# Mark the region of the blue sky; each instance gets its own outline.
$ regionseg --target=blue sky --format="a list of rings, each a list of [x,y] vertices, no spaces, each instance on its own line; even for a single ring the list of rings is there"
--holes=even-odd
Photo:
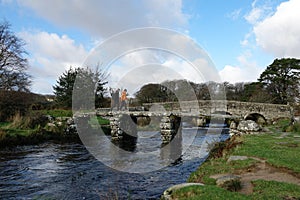
[[[114,34],[135,28],[150,27],[160,27],[175,30],[190,37],[200,45],[208,54],[215,65],[221,80],[233,83],[243,81],[255,81],[259,75],[275,58],[290,57],[300,58],[300,28],[299,24],[300,18],[300,0],[208,0],[117,0],[88,0],[84,1],[70,0],[35,1],[31,0],[0,0],[0,19],[6,19],[12,26],[12,30],[27,43],[26,48],[29,53],[28,57],[30,66],[29,72],[33,77],[32,91],[39,93],[52,93],[52,86],[63,72],[71,66],[80,66],[95,47]],[[117,61],[114,65],[125,67],[130,64],[146,64],[150,52],[137,54],[130,54],[130,61],[126,57]],[[180,64],[180,60],[166,60],[170,63]],[[193,80],[193,76],[188,76],[189,70],[184,77]],[[171,55],[170,59],[174,59]]]

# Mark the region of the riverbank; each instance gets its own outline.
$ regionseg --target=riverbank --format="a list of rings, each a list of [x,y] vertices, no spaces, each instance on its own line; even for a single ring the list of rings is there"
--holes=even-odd
[[[31,113],[26,116],[22,116],[17,115],[9,122],[0,122],[0,148],[11,147],[21,145],[32,145],[50,141],[57,142],[73,142],[82,143],[77,132],[73,117],[72,116],[72,111],[60,110],[46,110],[48,111],[36,112]],[[89,123],[91,127],[95,126],[99,124],[104,127],[101,127],[105,133],[109,133],[110,131],[108,127],[109,121],[104,119],[100,117],[96,117],[90,119]]]
[[[204,183],[204,186],[191,186],[176,190],[170,195],[171,199],[265,199],[280,199],[291,200],[300,198],[300,162],[299,158],[300,146],[300,133],[297,128],[289,127],[285,127],[287,122],[281,122],[274,125],[267,127],[267,131],[258,133],[254,135],[248,135],[234,136],[224,142],[218,143],[212,148],[208,159],[194,172],[191,175],[188,182]],[[296,130],[293,132],[282,132],[282,129]]]

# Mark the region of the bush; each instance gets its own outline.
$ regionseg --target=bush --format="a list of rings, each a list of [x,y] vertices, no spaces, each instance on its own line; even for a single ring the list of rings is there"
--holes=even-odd
[[[289,132],[300,133],[300,123],[296,122],[298,123],[295,123],[286,127],[284,130],[285,132]]]
[[[293,127],[293,132],[300,133],[300,123],[298,122],[294,124]]]
[[[292,124],[290,119],[282,119],[278,121],[277,122],[277,127],[281,129],[284,132],[291,132],[300,133],[300,123],[298,122],[296,122]]]
[[[21,116],[18,112],[13,118],[12,123],[10,126],[11,128],[24,129],[34,129],[38,127],[43,127],[47,124],[48,120],[47,116],[43,115],[42,113],[36,112],[31,112],[26,115],[27,116]]]
[[[0,93],[0,121],[8,121],[13,119],[15,115],[25,116],[28,111],[31,110],[32,105],[44,102],[46,102],[46,99],[42,96],[36,94],[24,92],[12,91],[5,91],[1,90]]]

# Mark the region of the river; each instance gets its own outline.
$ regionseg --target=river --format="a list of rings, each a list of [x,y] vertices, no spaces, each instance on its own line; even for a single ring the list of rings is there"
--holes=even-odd
[[[208,141],[213,141],[227,138],[228,134],[206,134],[208,129],[198,129],[192,144],[186,152],[182,152],[180,159],[166,167],[155,171],[144,173],[134,173],[122,172],[111,168],[103,164],[87,151],[84,145],[75,143],[60,144],[51,142],[38,145],[26,146],[21,146],[13,148],[0,150],[0,199],[158,199],[164,190],[173,185],[185,182],[189,176],[191,172],[196,170],[199,165],[205,160],[207,153],[202,147],[206,145]],[[138,132],[138,139],[136,143],[135,151],[143,151],[150,148],[156,148],[161,144],[160,135],[153,132]],[[182,141],[190,137],[189,133],[193,128],[184,128],[182,131]],[[161,162],[156,160],[158,156],[154,156],[152,162]],[[145,162],[145,166],[141,166],[146,168],[149,163]],[[150,137],[143,137],[148,134],[153,135]]]

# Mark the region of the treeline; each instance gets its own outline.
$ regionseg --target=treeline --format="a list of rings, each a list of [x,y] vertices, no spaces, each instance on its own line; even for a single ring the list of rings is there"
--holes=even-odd
[[[153,83],[145,85],[135,94],[140,103],[164,102],[169,101],[186,101],[198,99],[199,100],[223,99],[241,101],[266,103],[285,104],[289,103],[294,104],[299,102],[300,61],[299,59],[291,58],[283,58],[281,59],[275,59],[274,62],[265,69],[256,82],[244,83],[244,82],[232,84],[227,82],[221,83],[212,82],[202,83],[195,83],[191,81],[181,80],[168,81],[158,84],[153,84]]]
[[[212,81],[204,83],[195,83],[191,81],[183,80],[176,80],[172,81],[167,81],[160,84],[152,83],[143,86],[135,95],[140,103],[166,102],[175,101],[182,101],[203,100],[223,100],[225,99],[230,100],[250,102],[274,103],[272,96],[261,83],[257,82],[246,83],[242,82],[233,84],[227,82],[221,83],[214,82]]]

